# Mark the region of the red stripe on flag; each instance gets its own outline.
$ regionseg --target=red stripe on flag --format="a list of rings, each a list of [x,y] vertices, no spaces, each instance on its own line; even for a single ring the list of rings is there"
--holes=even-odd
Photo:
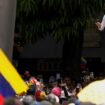
[[[3,105],[4,101],[4,98],[1,94],[0,96],[0,105]]]

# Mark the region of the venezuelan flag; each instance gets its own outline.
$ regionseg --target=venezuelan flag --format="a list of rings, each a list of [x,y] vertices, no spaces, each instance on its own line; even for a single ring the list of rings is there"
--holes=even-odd
[[[21,77],[13,66],[8,59],[1,49],[0,50],[0,96],[4,97],[15,96],[17,94],[21,94],[23,92],[27,91],[28,87],[22,79]]]

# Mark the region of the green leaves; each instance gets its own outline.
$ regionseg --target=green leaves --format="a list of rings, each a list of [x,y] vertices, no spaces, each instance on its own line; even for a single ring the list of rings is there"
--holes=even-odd
[[[24,0],[17,0],[17,12],[25,13],[25,14],[27,17],[30,13],[35,14],[35,12],[37,9],[37,2],[34,1],[36,0],[26,0],[28,1]]]
[[[16,24],[16,28],[18,28],[19,32],[24,38],[25,40],[29,42],[33,42],[41,38],[45,38],[43,37],[48,33],[53,36],[54,39],[59,40],[67,36],[69,39],[70,37],[70,35],[74,34],[76,37],[78,34],[78,28],[81,27],[85,27],[88,22],[89,24],[89,20],[90,20],[96,16],[96,14],[100,12],[101,11],[104,4],[105,0],[17,0],[17,11]]]

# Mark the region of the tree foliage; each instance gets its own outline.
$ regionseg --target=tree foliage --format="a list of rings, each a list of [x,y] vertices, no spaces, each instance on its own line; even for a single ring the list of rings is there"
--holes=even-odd
[[[78,27],[85,27],[88,22],[89,24],[89,21],[90,19],[95,17],[97,13],[101,11],[104,4],[105,0],[17,0],[17,7],[16,26],[16,30],[22,35],[25,40],[29,42],[33,42],[38,39],[40,38],[44,38],[44,36],[48,34],[52,36],[53,36],[54,39],[59,40],[65,37],[70,37],[70,35],[74,35],[76,36],[78,31]]]

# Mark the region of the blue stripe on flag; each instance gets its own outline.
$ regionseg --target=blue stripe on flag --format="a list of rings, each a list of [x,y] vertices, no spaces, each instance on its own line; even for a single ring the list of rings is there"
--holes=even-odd
[[[16,96],[15,95],[16,93],[15,92],[10,85],[0,73],[0,94],[4,97]]]

